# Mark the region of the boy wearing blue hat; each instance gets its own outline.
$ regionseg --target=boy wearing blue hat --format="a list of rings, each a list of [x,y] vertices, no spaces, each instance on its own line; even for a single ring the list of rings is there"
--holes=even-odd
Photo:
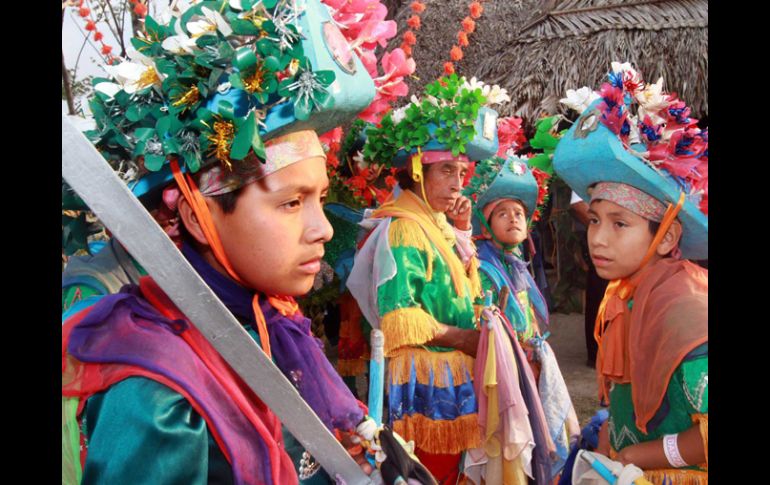
[[[584,200],[590,200],[588,238],[590,254],[599,276],[610,281],[597,317],[595,334],[599,347],[597,366],[600,396],[609,402],[610,417],[600,432],[599,451],[624,464],[633,463],[644,470],[646,478],[654,483],[699,484],[708,482],[708,272],[686,259],[708,259],[708,143],[707,132],[699,130],[687,107],[673,94],[662,93],[662,78],[647,86],[629,64],[613,63],[608,83],[603,84],[600,95],[587,106],[575,106],[583,113],[556,148],[554,169]],[[635,101],[638,107],[635,114],[630,111]]]
[[[101,81],[92,104],[98,128],[90,134],[103,155],[110,160],[137,160],[143,171],[129,186],[140,197],[172,184],[180,194],[174,203],[183,228],[182,252],[188,261],[280,369],[329,429],[352,433],[365,414],[328,361],[293,298],[310,290],[332,230],[321,209],[328,186],[324,152],[315,130],[323,132],[365,108],[374,96],[373,84],[359,60],[352,55],[353,68],[343,72],[320,41],[321,20],[329,20],[326,8],[314,0],[297,13],[286,3],[268,7],[248,2],[198,2],[165,26],[146,19],[151,36],[131,40],[145,53],[109,70],[117,83]],[[284,432],[276,416],[251,391],[149,276],[70,317],[62,328],[62,470],[64,482],[155,483],[323,483],[332,481],[289,433]],[[339,92],[352,83],[360,89],[349,98]],[[259,14],[266,19],[259,26],[242,18]],[[356,460],[371,471],[360,451]],[[303,53],[315,52],[312,63]]]
[[[549,437],[536,432],[532,434],[535,446],[533,466],[529,465],[535,475],[545,473],[545,476],[534,476],[537,481],[548,481],[559,472],[567,457],[571,439],[579,432],[579,425],[569,394],[552,350],[542,334],[547,328],[549,316],[546,303],[519,252],[520,244],[527,240],[529,223],[539,203],[543,203],[547,189],[543,177],[539,185],[526,159],[511,155],[506,158],[496,157],[480,162],[466,192],[470,196],[475,196],[473,226],[480,264],[480,273],[483,290],[492,294],[494,302],[501,307],[510,326],[511,334],[526,351],[538,388],[531,390],[522,385],[522,393],[529,409],[529,418],[533,432],[545,424]],[[504,288],[509,297],[504,302],[499,299]],[[546,422],[541,424],[536,421],[542,415]],[[479,298],[476,303],[482,306],[484,298]],[[549,456],[548,449],[556,453]],[[527,361],[518,364],[527,366]]]

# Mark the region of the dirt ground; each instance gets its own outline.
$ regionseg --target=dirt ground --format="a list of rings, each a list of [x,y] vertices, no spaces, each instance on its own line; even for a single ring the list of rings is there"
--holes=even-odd
[[[597,385],[594,369],[586,365],[587,357],[584,332],[584,317],[582,313],[565,314],[561,313],[552,313],[550,317],[550,326],[551,336],[547,339],[553,349],[569,391],[579,420],[582,427],[599,408],[597,396]]]

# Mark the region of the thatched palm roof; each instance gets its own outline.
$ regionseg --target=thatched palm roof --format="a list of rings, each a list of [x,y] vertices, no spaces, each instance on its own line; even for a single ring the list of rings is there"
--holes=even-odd
[[[463,49],[465,57],[454,65],[457,72],[468,77],[474,76],[487,83],[498,84],[508,90],[512,101],[498,110],[505,115],[515,114],[530,119],[544,113],[564,112],[558,101],[569,87],[575,89],[585,85],[597,89],[612,60],[632,62],[650,83],[660,76],[665,77],[665,89],[678,93],[692,109],[695,118],[708,114],[708,0],[489,0],[484,3],[484,13],[476,22],[476,30],[470,37],[470,45]],[[416,79],[408,80],[411,93],[419,93],[424,85],[443,73],[443,63],[449,60],[449,50],[455,43],[461,20],[467,15],[469,0],[422,0],[428,8],[421,14],[422,24],[412,53],[417,63]],[[399,26],[399,34],[391,43],[391,48],[399,45],[409,16],[411,0],[391,0],[386,2]]]

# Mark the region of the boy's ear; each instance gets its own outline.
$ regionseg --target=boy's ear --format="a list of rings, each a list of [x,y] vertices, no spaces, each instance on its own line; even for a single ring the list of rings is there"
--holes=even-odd
[[[682,232],[682,228],[681,223],[677,220],[675,220],[670,226],[656,250],[657,254],[661,256],[664,256],[668,254],[675,248],[676,248],[681,238]]]
[[[178,202],[178,211],[183,224],[190,235],[200,244],[208,246],[209,244],[205,236],[197,217],[192,208],[184,196],[185,195],[180,195]]]

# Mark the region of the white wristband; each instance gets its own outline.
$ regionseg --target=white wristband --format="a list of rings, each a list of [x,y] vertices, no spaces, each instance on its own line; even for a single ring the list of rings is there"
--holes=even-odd
[[[663,447],[666,458],[673,468],[678,468],[689,466],[682,458],[678,448],[678,434],[670,434],[663,437]]]

